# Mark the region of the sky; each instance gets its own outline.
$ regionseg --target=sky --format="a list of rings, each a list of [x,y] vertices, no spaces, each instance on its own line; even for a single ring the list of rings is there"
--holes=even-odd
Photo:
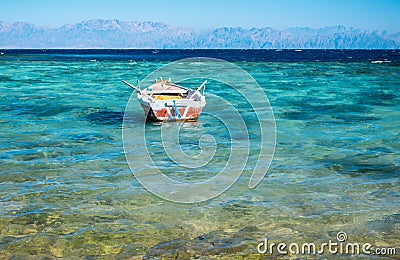
[[[317,28],[340,25],[371,30],[385,30],[389,32],[400,32],[400,0],[185,0],[59,0],[0,0],[0,22],[13,23],[18,21],[31,22],[41,26],[56,27],[66,24],[71,24],[92,19],[112,19],[136,21],[148,21],[163,22],[173,26],[191,27],[202,29],[221,27],[232,27],[239,26],[244,28],[261,27],[270,27],[281,30],[293,27],[304,27]]]

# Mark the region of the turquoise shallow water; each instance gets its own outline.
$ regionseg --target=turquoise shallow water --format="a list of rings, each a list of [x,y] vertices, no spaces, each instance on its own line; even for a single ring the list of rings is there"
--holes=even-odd
[[[340,62],[235,62],[257,80],[269,98],[276,118],[277,142],[275,154],[270,170],[259,186],[253,190],[248,189],[247,184],[255,157],[249,156],[249,165],[237,183],[219,197],[205,202],[193,204],[179,204],[163,200],[151,194],[140,185],[131,172],[125,158],[122,141],[122,117],[132,91],[120,83],[121,79],[140,79],[168,62],[152,61],[104,60],[100,61],[51,59],[26,60],[17,58],[0,60],[0,159],[0,251],[6,258],[32,255],[45,257],[138,256],[157,257],[234,256],[259,257],[255,246],[267,236],[271,241],[286,242],[325,242],[330,239],[334,240],[338,231],[345,231],[351,241],[367,242],[380,247],[400,247],[399,177],[400,167],[400,67],[398,63]],[[184,180],[208,178],[217,172],[229,153],[227,131],[212,118],[213,110],[218,108],[210,94],[207,105],[198,122],[186,125],[181,134],[188,138],[181,148],[196,154],[198,135],[206,133],[213,135],[218,143],[217,155],[201,176],[194,177],[186,172],[176,172],[176,178]],[[217,83],[208,85],[206,93],[225,97],[236,105],[248,124],[253,122],[253,115],[238,94]],[[155,138],[149,138],[159,166],[167,171],[172,166],[162,153],[156,153],[162,148]],[[255,127],[251,134],[251,152],[257,151],[256,137],[260,134]],[[161,126],[149,123],[146,128],[156,133]],[[138,105],[136,113],[143,115]]]

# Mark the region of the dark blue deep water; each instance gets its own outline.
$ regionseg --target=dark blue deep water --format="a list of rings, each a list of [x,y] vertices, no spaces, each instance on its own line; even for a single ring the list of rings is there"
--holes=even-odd
[[[201,50],[196,49],[192,50],[169,49],[165,50],[157,50],[147,49],[143,50],[129,49],[68,49],[26,50],[22,49],[20,50],[2,50],[2,52],[8,55],[18,55],[18,59],[39,60],[43,59],[62,60],[84,60],[88,58],[93,58],[99,60],[125,60],[129,59],[139,61],[168,61],[194,57],[208,57],[217,58],[233,62],[241,61],[256,62],[357,62],[380,61],[385,61],[400,62],[400,50],[313,50],[309,49],[301,50],[230,50],[219,49]]]

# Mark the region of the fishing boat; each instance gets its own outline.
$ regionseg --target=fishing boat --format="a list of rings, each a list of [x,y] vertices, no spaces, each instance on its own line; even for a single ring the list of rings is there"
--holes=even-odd
[[[204,93],[207,81],[205,81],[198,87],[194,90],[172,83],[171,79],[165,80],[161,78],[155,80],[153,84],[146,88],[142,89],[140,87],[140,83],[138,80],[138,87],[124,80],[122,82],[131,87],[137,92],[137,97],[144,111],[147,118],[153,121],[196,121],[200,115],[203,108],[206,104]]]

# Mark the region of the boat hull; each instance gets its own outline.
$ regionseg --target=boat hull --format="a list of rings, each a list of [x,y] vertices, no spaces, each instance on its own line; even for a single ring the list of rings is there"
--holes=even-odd
[[[142,102],[141,105],[143,109],[145,114],[149,120],[158,122],[165,121],[196,121],[200,115],[202,111],[202,107],[197,107],[183,106],[176,108],[172,106],[167,106],[161,107],[148,104]]]

